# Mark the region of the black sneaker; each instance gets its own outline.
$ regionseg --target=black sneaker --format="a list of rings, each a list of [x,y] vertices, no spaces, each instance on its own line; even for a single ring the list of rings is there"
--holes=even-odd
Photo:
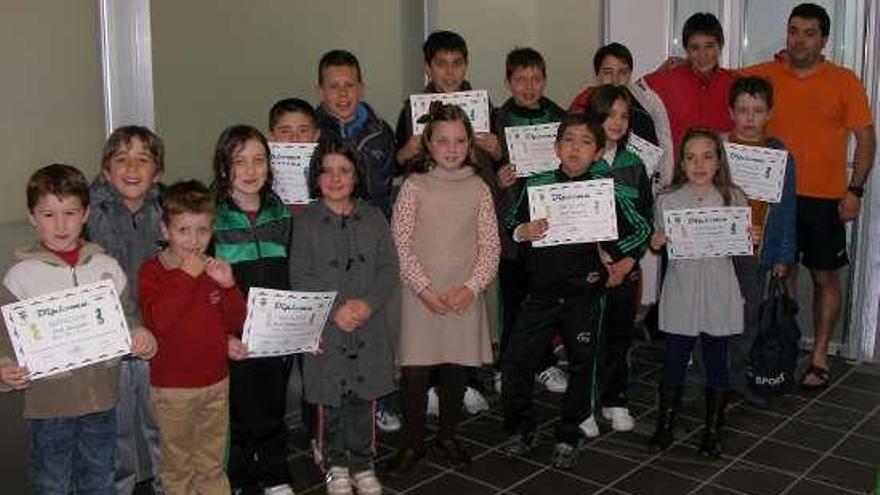
[[[555,445],[551,459],[551,463],[554,468],[561,470],[571,470],[575,465],[579,457],[580,446],[564,442],[560,442]]]
[[[521,434],[515,434],[509,437],[508,442],[502,449],[503,453],[509,456],[522,456],[528,454],[535,446],[537,442],[536,436],[533,431],[529,433]]]

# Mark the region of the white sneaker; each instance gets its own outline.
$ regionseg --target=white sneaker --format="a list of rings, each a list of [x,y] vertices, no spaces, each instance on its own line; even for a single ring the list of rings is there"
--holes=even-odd
[[[489,409],[489,405],[487,401],[481,393],[472,387],[467,387],[464,396],[464,405],[465,409],[469,414],[474,415]]]
[[[317,439],[313,438],[310,441],[311,446],[311,450],[312,456],[316,466],[322,466],[324,461],[323,454],[322,450],[318,444]]]
[[[536,380],[550,392],[555,393],[563,393],[567,390],[568,382],[565,372],[555,366],[551,366],[540,373],[536,376]]]
[[[325,476],[325,483],[328,495],[352,495],[353,493],[351,480],[348,467],[332,466]]]
[[[264,489],[263,494],[266,495],[295,495],[295,494],[292,488],[289,484],[281,484]]]
[[[382,432],[394,432],[400,430],[402,426],[400,419],[394,412],[386,408],[377,408],[375,415],[377,425]]]
[[[355,474],[352,480],[357,491],[358,495],[381,495],[383,492],[383,488],[376,475],[373,470],[367,470]]]
[[[437,392],[436,387],[431,387],[428,391],[427,396],[428,396],[426,412],[426,416],[439,417],[439,398]]]
[[[610,420],[612,423],[612,428],[614,431],[625,432],[633,430],[635,422],[629,411],[626,407],[612,407],[610,408],[602,408],[602,415],[606,420]]]
[[[495,372],[493,381],[494,383],[494,389],[496,393],[496,394],[501,395],[502,387],[502,375],[500,371],[496,372]]]
[[[578,425],[587,438],[594,438],[599,436],[600,432],[594,415],[590,415],[587,419]]]

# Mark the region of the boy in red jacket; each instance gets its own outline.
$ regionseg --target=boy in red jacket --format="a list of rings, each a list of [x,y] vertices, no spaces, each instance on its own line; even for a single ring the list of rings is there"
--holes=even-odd
[[[229,494],[230,486],[223,466],[228,427],[228,382],[227,359],[241,360],[247,357],[247,349],[235,335],[240,334],[246,311],[245,302],[236,284],[229,264],[204,254],[211,239],[214,204],[208,189],[198,181],[185,181],[170,186],[163,195],[162,232],[169,245],[166,249],[142,265],[139,276],[139,292],[144,322],[154,333],[163,349],[155,356],[150,368],[151,398],[160,429],[162,462],[161,482],[166,493]]]

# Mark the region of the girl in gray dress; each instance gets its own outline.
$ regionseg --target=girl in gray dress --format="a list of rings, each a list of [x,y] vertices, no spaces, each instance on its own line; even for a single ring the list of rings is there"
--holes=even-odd
[[[699,336],[706,376],[705,400],[706,404],[705,428],[699,451],[706,457],[717,458],[721,451],[720,434],[729,386],[729,374],[727,366],[727,346],[731,335],[743,333],[743,302],[731,257],[723,256],[692,259],[671,259],[664,280],[660,303],[660,327],[667,335],[665,378],[660,388],[659,410],[656,430],[649,442],[649,448],[656,451],[666,449],[673,441],[673,429],[682,394],[682,387],[692,349]],[[655,213],[655,230],[650,246],[657,251],[667,243],[667,227],[663,223],[664,213],[670,210],[705,207],[747,206],[745,195],[732,181],[722,142],[714,131],[693,127],[683,138],[671,187],[658,197]]]

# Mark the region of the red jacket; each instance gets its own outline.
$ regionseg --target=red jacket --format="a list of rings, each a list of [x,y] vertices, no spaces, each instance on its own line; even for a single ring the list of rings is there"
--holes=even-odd
[[[568,113],[585,113],[589,106],[589,101],[592,95],[594,88],[593,86],[584,88],[573,100],[568,109]]]
[[[158,387],[191,388],[205,387],[218,382],[227,376],[227,335],[240,335],[246,312],[246,304],[238,287],[222,288],[204,272],[195,279],[177,267],[171,267],[170,258],[163,253],[148,260],[141,266],[139,274],[139,297],[144,323],[153,333],[157,340],[159,350],[150,363],[150,380],[152,385]]]
[[[729,91],[735,79],[734,72],[719,67],[707,83],[700,79],[688,64],[683,64],[667,71],[655,72],[644,77],[647,83],[662,99],[668,115],[671,133],[676,157],[681,139],[688,129],[696,126],[709,128],[717,132],[730,132],[734,126],[728,108]]]

